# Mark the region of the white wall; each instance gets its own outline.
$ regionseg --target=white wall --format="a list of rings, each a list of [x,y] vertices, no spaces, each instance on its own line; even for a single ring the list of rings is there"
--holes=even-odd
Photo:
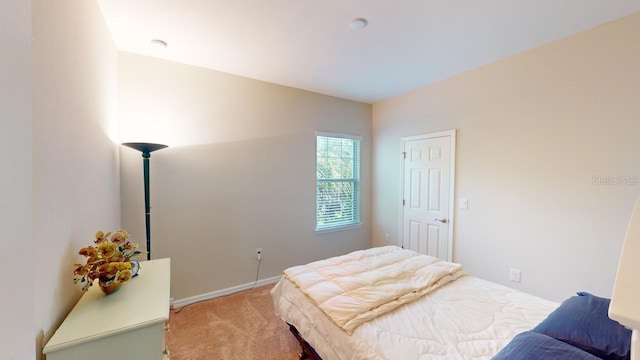
[[[76,253],[80,248],[91,244],[96,230],[118,228],[120,223],[119,164],[117,147],[113,140],[117,131],[117,53],[96,1],[56,0],[33,0],[32,5],[33,32],[32,53],[33,98],[33,219],[35,243],[35,295],[37,351],[39,357],[43,343],[47,341],[81,295],[79,288],[73,284],[73,264],[85,259]]]
[[[172,257],[172,295],[176,300],[253,282],[256,276],[255,248],[262,247],[264,252],[260,273],[261,279],[277,276],[287,267],[368,247],[370,243],[370,164],[371,106],[195,67],[120,52],[120,133],[122,141],[148,141],[169,144],[169,148],[151,154],[152,252],[153,258]],[[362,135],[362,228],[315,236],[315,131],[330,131]],[[142,160],[139,152],[122,147],[122,223],[140,243],[144,242],[144,220]]]
[[[584,33],[526,52],[375,105],[373,109],[373,215],[372,235],[374,245],[384,245],[384,233],[392,234],[392,242],[398,242],[399,234],[400,137],[458,128],[456,199],[468,198],[469,210],[456,209],[454,260],[462,263],[475,275],[552,299],[561,300],[578,291],[590,291],[601,296],[610,296],[618,258],[627,223],[640,188],[637,182],[630,185],[593,185],[593,176],[628,177],[632,180],[640,178],[640,104],[638,100],[640,79],[640,13]],[[507,282],[509,267],[522,269],[522,284]]]
[[[3,359],[12,360],[33,359],[35,355],[34,334],[34,259],[33,255],[34,248],[32,226],[32,193],[31,86],[31,17],[30,2],[21,0],[0,0],[0,42],[3,54],[0,58],[0,168],[2,172],[0,179],[0,228],[3,234],[3,259],[0,263],[0,273],[5,274],[2,291],[3,296],[0,308],[0,317],[4,324],[0,328],[0,350]]]

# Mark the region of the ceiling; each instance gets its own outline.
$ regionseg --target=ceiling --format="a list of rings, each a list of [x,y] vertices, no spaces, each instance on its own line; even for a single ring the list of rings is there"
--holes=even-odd
[[[116,45],[119,50],[183,63],[366,103],[374,103],[506,57],[640,11],[640,0],[133,0],[98,0]],[[367,18],[368,26],[360,30],[350,29],[350,22],[355,18]],[[161,39],[169,44],[165,49],[154,48],[149,41],[153,39]]]

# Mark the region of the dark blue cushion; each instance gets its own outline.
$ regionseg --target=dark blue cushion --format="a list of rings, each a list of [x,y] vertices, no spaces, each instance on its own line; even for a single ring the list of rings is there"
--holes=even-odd
[[[518,334],[518,335],[491,360],[552,360],[556,359],[561,360],[598,360],[600,359],[582,350],[563,342],[542,334],[530,331]]]
[[[577,347],[600,358],[608,360],[625,360],[630,358],[631,331],[622,326],[608,317],[609,299],[601,298],[587,293],[581,292],[577,295],[566,300],[540,324],[532,330]]]

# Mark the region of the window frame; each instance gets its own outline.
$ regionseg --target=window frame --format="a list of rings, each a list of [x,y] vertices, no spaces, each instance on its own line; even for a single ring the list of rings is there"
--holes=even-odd
[[[315,165],[316,179],[315,184],[316,188],[315,193],[316,202],[315,219],[315,233],[320,234],[359,228],[362,226],[361,217],[361,172],[362,144],[362,136],[341,133],[323,132],[318,131],[315,135]],[[358,158],[352,157],[355,166],[357,160],[357,172],[353,173],[353,178],[347,179],[332,179],[344,182],[352,182],[357,192],[357,202],[351,210],[357,210],[357,219],[349,222],[326,226],[318,227],[318,186],[320,182],[331,182],[331,179],[327,180],[318,179],[318,137],[323,137],[345,139],[353,140],[358,142]]]

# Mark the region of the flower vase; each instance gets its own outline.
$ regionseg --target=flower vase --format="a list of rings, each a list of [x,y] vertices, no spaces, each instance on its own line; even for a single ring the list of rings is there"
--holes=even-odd
[[[118,290],[122,284],[123,283],[119,282],[114,278],[110,278],[102,277],[102,275],[99,279],[99,286],[102,291],[107,295],[108,295]]]

